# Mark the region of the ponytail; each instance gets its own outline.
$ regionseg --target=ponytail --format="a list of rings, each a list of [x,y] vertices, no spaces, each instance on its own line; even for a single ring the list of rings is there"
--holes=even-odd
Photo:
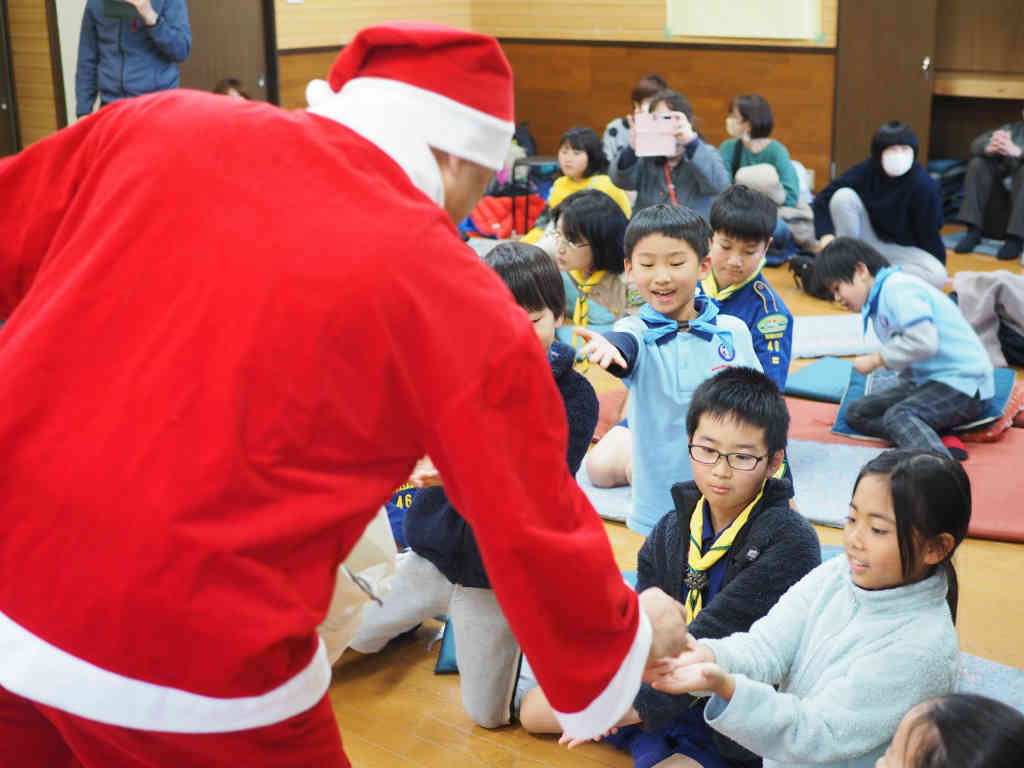
[[[957,573],[950,556],[939,564],[945,571],[947,579],[947,603],[949,607],[954,625],[956,624],[958,605],[958,578]]]

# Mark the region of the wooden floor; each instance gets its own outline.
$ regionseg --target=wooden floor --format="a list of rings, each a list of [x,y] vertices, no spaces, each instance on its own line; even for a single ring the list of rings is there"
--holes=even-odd
[[[349,650],[336,668],[330,694],[349,758],[357,768],[383,768],[387,766],[428,766],[434,768],[541,766],[632,766],[632,758],[603,744],[589,744],[569,752],[551,737],[531,737],[516,725],[490,732],[474,725],[462,709],[458,676],[433,674],[437,648],[426,648],[440,626],[429,622],[411,639],[388,647],[380,654],[365,657]],[[1024,545],[971,539],[962,545],[956,560],[961,586],[959,632],[963,651],[1024,669]],[[843,311],[839,308],[798,292],[786,267],[766,270],[765,274],[795,315],[818,315]],[[636,553],[644,539],[621,524],[605,523],[619,567],[634,570]],[[997,261],[992,257],[949,253],[949,271],[1007,269],[1020,273],[1021,266]],[[589,376],[599,391],[619,384],[593,367]],[[840,531],[816,526],[823,544],[840,544]],[[794,370],[805,362],[795,361]]]

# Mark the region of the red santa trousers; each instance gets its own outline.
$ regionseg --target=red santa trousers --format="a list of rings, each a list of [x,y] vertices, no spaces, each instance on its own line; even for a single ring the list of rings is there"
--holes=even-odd
[[[241,766],[259,766],[263,768],[349,768],[332,708],[326,695],[311,709],[276,724],[244,731],[214,734],[188,734],[153,732],[129,729],[88,720],[24,699],[0,687],[0,768],[23,768],[28,765],[43,768],[152,768],[156,766],[188,766],[192,768],[221,768]]]

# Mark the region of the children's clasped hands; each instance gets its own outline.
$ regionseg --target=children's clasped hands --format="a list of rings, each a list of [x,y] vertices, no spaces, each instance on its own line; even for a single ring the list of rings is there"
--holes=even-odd
[[[677,656],[664,658],[648,665],[643,680],[657,690],[672,694],[716,694],[729,701],[735,691],[735,680],[716,661],[714,653],[709,647],[698,642],[693,635],[687,634],[685,646]],[[638,713],[631,707],[618,724],[592,740],[597,741],[617,732],[620,726],[641,722]],[[558,743],[567,745],[571,749],[589,740],[585,739],[574,739],[563,734]]]

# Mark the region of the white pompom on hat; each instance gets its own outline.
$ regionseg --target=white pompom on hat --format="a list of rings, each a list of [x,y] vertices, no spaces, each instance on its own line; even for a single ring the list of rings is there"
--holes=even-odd
[[[342,92],[368,109],[389,109],[386,119],[400,122],[435,148],[495,170],[502,168],[514,128],[513,82],[511,68],[494,37],[427,22],[395,22],[362,29],[340,52],[330,72],[329,81],[315,80],[308,84],[305,97],[312,108],[319,108]]]

